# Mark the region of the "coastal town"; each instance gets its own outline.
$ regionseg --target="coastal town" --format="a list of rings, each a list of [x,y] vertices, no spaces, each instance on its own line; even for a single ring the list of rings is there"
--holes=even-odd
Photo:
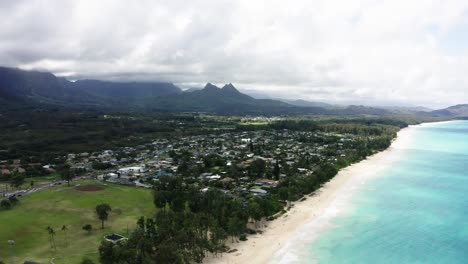
[[[166,133],[143,142],[134,136],[127,138],[130,144],[113,148],[92,149],[88,151],[66,152],[56,155],[52,152],[45,152],[40,156],[0,160],[2,180],[0,184],[2,212],[10,214],[19,214],[30,207],[38,215],[56,215],[58,211],[68,221],[62,222],[59,217],[45,218],[34,224],[34,234],[42,239],[31,247],[40,247],[42,261],[59,252],[68,260],[75,250],[64,241],[58,250],[53,242],[50,247],[42,246],[47,234],[43,226],[58,229],[66,225],[94,259],[106,263],[118,262],[122,252],[133,246],[135,236],[142,240],[151,240],[155,220],[160,230],[173,230],[163,234],[168,239],[178,239],[168,258],[179,258],[183,255],[196,262],[200,262],[209,255],[232,252],[236,249],[226,245],[227,241],[249,241],[249,236],[262,233],[266,225],[279,218],[284,219],[296,206],[296,202],[303,201],[335,176],[340,170],[388,147],[404,122],[391,119],[324,119],[259,117],[245,118],[200,117],[190,118],[183,116],[180,120],[172,119],[163,122],[173,125],[174,133]],[[98,205],[113,209],[105,226],[96,218]],[[26,245],[28,236],[9,236],[20,245]],[[55,205],[49,208],[39,207],[45,202]],[[108,239],[117,235],[122,238],[120,242]],[[169,225],[165,219],[171,219],[177,226]],[[163,240],[152,242],[159,248]],[[80,217],[76,218],[75,210],[80,210]],[[162,257],[163,264],[170,260]],[[184,133],[178,133],[178,129],[185,129]],[[190,230],[184,229],[184,225],[190,226]],[[185,236],[186,231],[193,235]]]
[[[216,188],[222,190],[227,194],[238,196],[244,196],[249,194],[262,196],[267,195],[270,189],[278,186],[279,182],[287,177],[306,177],[311,175],[318,164],[325,162],[334,164],[346,162],[348,156],[355,155],[359,137],[351,134],[344,134],[317,132],[294,131],[286,130],[274,131],[233,132],[186,137],[175,140],[157,140],[147,144],[113,150],[106,150],[89,153],[71,153],[64,157],[73,175],[79,177],[92,178],[112,183],[147,188],[152,188],[152,183],[162,177],[181,176],[185,177],[187,181],[197,185],[201,191],[206,191],[210,188]],[[27,171],[23,168],[40,166],[46,172],[55,173],[55,164],[21,164],[21,160],[14,160],[11,165],[6,161],[2,161],[2,174],[9,174],[13,172],[23,173]],[[25,193],[17,190],[4,196]]]

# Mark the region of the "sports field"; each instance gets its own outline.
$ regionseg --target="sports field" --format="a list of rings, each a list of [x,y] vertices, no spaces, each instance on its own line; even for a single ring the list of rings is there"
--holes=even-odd
[[[134,227],[138,218],[142,216],[152,216],[155,212],[151,190],[112,184],[106,184],[95,181],[82,181],[73,183],[70,187],[63,185],[35,193],[19,198],[20,202],[11,210],[0,210],[0,260],[6,263],[22,263],[27,260],[45,263],[49,263],[50,259],[54,258],[55,263],[79,263],[85,255],[97,261],[98,256],[97,252],[100,242],[105,234],[116,233],[127,236],[127,228],[131,231]],[[104,230],[101,229],[101,223],[94,210],[96,205],[101,203],[108,203],[112,208]],[[52,249],[49,242],[49,237],[46,227],[51,226],[55,232],[56,251]],[[81,227],[86,224],[92,224],[93,230],[89,234]],[[9,246],[8,240],[16,240],[15,246]],[[62,231],[63,224],[67,227],[67,231]]]

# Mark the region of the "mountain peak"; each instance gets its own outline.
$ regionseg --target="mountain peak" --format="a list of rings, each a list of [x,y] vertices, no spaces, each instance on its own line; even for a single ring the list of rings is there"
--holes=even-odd
[[[230,91],[239,93],[239,91],[234,87],[235,86],[231,84],[233,83],[229,83],[229,84],[224,85],[221,89],[225,91]]]
[[[220,88],[210,83],[207,83],[204,88],[204,90],[219,90]]]

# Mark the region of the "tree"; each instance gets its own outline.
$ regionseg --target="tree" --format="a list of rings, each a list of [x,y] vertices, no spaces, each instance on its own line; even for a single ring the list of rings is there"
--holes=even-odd
[[[85,257],[85,259],[84,257],[80,263],[81,264],[94,264],[94,262],[89,258]]]
[[[241,219],[236,216],[229,218],[227,226],[227,230],[228,234],[232,237],[233,241],[235,237],[241,235],[244,230],[245,226],[245,224]]]
[[[66,246],[68,246],[68,242],[67,233],[68,229],[66,225],[63,225],[61,229],[64,233],[65,237],[65,242]]]
[[[108,218],[109,211],[111,211],[112,210],[109,204],[104,203],[96,206],[95,210],[98,217],[102,222],[102,229],[104,229],[104,220],[105,222]]]
[[[82,229],[88,232],[88,234],[90,234],[92,230],[92,225],[91,224],[87,224],[83,226]]]
[[[253,174],[255,174],[255,176],[260,177],[265,173],[266,169],[266,162],[262,159],[257,159],[252,162],[250,167]]]
[[[66,165],[63,165],[58,168],[58,172],[60,175],[61,179],[66,180],[68,185],[69,186],[70,186],[70,182],[73,176],[69,165],[68,164],[64,164]]]
[[[0,203],[0,207],[4,209],[11,209],[12,206],[10,201],[6,199],[2,200]]]
[[[25,176],[21,174],[15,174],[12,179],[11,186],[15,188],[19,188],[23,183],[24,185],[25,180]]]
[[[106,170],[111,168],[114,166],[111,163],[107,162],[96,162],[96,161],[92,163],[92,165],[93,169],[98,170]]]
[[[12,196],[8,198],[8,199],[12,206],[16,205],[19,201],[15,196]]]
[[[261,220],[263,216],[262,208],[260,206],[258,202],[258,200],[254,201],[249,202],[248,207],[249,214],[251,217],[255,222],[255,226],[257,227],[257,222]]]
[[[190,172],[188,163],[186,161],[182,161],[178,167],[177,172],[182,175],[185,176],[191,175],[190,174]]]
[[[279,162],[277,158],[273,172],[274,178],[275,180],[279,180],[280,171]]]
[[[49,226],[45,229],[48,231],[49,239],[50,244],[52,249],[56,250],[55,237],[55,232],[53,228]]]

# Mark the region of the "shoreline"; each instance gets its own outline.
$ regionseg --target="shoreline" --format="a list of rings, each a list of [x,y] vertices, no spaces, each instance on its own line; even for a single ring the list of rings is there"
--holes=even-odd
[[[361,161],[351,165],[339,171],[338,174],[314,193],[306,196],[306,200],[292,203],[294,206],[286,213],[273,221],[267,222],[262,234],[249,235],[247,241],[235,243],[226,243],[230,248],[238,251],[230,253],[224,253],[217,256],[209,256],[202,262],[207,264],[222,263],[230,264],[253,263],[292,263],[300,261],[304,251],[302,247],[316,239],[329,225],[329,221],[343,211],[352,196],[367,180],[377,177],[378,172],[388,167],[401,156],[397,154],[406,148],[410,142],[413,128],[425,124],[425,123],[401,129],[392,143],[387,149],[372,155]]]

